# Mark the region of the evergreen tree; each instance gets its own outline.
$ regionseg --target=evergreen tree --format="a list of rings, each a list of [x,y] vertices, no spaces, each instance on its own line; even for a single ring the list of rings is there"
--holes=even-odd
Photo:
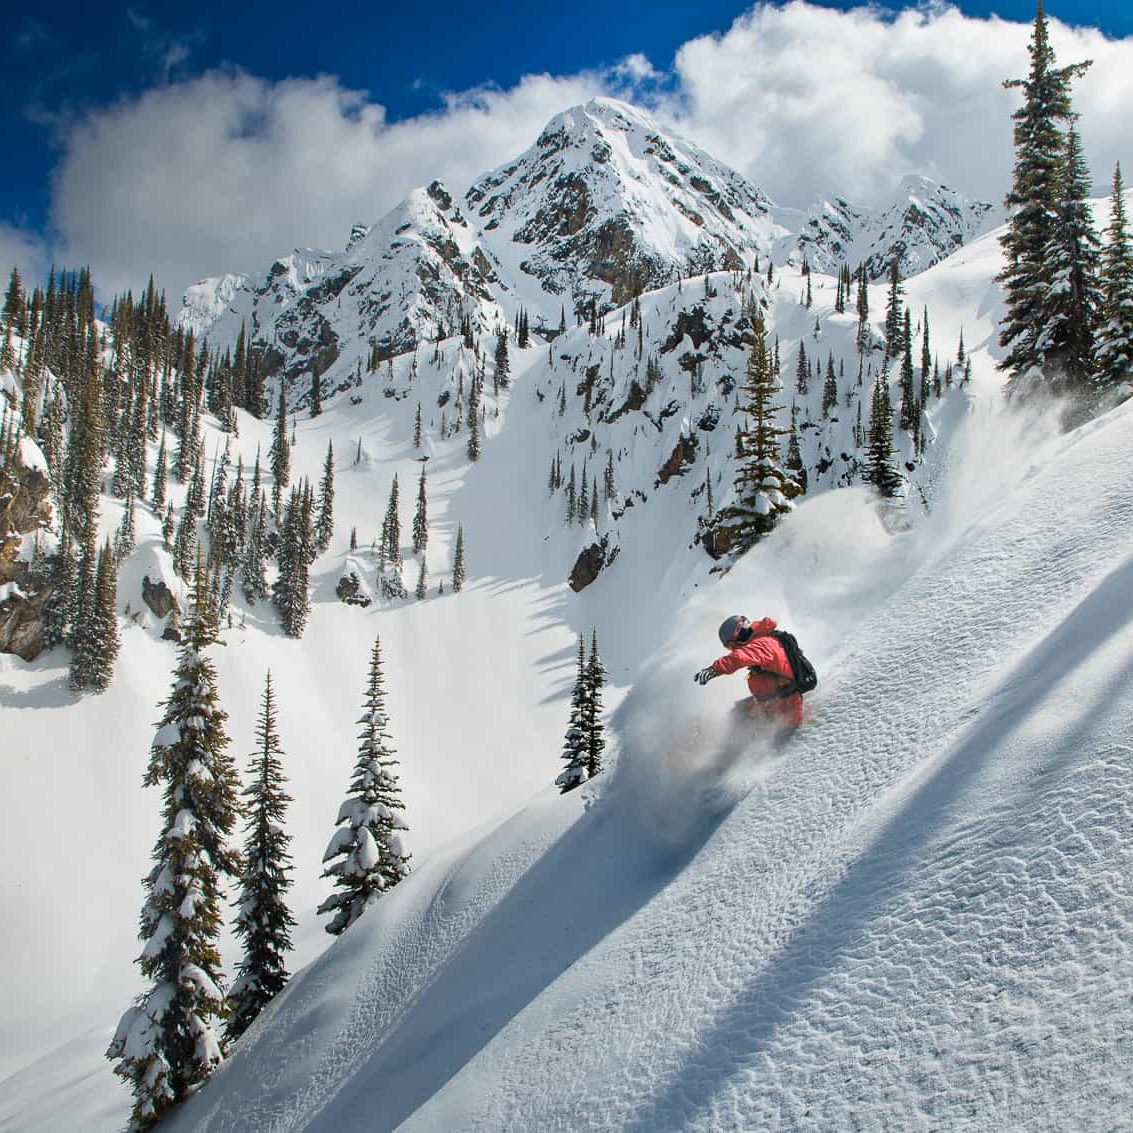
[[[719,525],[728,547],[742,553],[774,528],[782,516],[792,509],[792,499],[800,493],[800,486],[780,465],[779,438],[785,431],[776,425],[777,407],[773,400],[779,388],[769,358],[764,322],[760,317],[755,323],[753,344],[742,391],[745,401],[737,410],[749,418],[748,426],[737,431],[737,465],[734,501],[722,511]]]
[[[602,690],[606,683],[606,671],[599,654],[595,628],[592,633],[590,653],[587,663],[585,679],[586,689],[583,719],[586,738],[586,757],[587,779],[592,779],[603,770],[602,755],[605,747],[604,726],[602,719]]]
[[[910,312],[907,307],[904,312],[902,336],[902,359],[900,375],[901,400],[900,407],[900,427],[916,437],[918,432],[919,418],[919,410],[912,353],[912,340]]]
[[[133,484],[127,486],[127,494],[124,502],[122,518],[114,539],[114,553],[116,561],[120,562],[124,559],[134,550],[136,542],[135,504]]]
[[[927,409],[927,405],[931,391],[930,385],[933,362],[931,350],[929,322],[927,307],[925,307],[923,314],[922,353],[921,354],[921,379],[920,410],[923,414]]]
[[[1067,134],[1065,157],[1061,174],[1058,223],[1046,258],[1049,272],[1046,302],[1049,312],[1044,348],[1047,367],[1056,375],[1062,375],[1071,389],[1084,390],[1094,375],[1095,332],[1099,322],[1101,307],[1099,242],[1090,205],[1091,181],[1076,128],[1071,124]]]
[[[206,504],[204,484],[204,442],[202,441],[197,452],[186,498],[186,510],[195,517],[203,517],[206,513]]]
[[[421,407],[418,401],[415,418],[413,436],[413,448],[420,449],[422,441],[422,426]]]
[[[796,390],[798,394],[804,396],[808,393],[809,385],[809,375],[810,369],[803,342],[800,340],[797,356],[796,373]]]
[[[901,280],[899,259],[895,256],[890,264],[889,278],[890,288],[887,303],[885,324],[886,353],[888,358],[894,359],[900,357],[905,349],[904,335],[903,294]]]
[[[184,579],[188,579],[197,551],[196,517],[187,505],[182,511],[174,539],[172,553],[174,569]]]
[[[866,481],[874,486],[883,497],[890,498],[897,495],[903,481],[893,463],[892,424],[892,412],[887,369],[884,369],[874,382],[872,395],[867,456]]]
[[[837,381],[833,365],[833,357],[831,352],[828,359],[823,390],[822,412],[824,417],[828,417],[837,406],[838,398],[838,392]]]
[[[1057,229],[1064,220],[1068,187],[1067,147],[1062,128],[1073,120],[1069,83],[1091,65],[1085,62],[1057,68],[1043,5],[1039,0],[1029,50],[1031,64],[1027,79],[1007,80],[1006,87],[1023,91],[1023,105],[1013,113],[1015,160],[1012,186],[1005,200],[1010,216],[1002,241],[1006,263],[1001,275],[1006,311],[1001,327],[1000,344],[1006,351],[999,367],[1009,373],[1009,389],[1013,390],[1024,377],[1042,377],[1058,386],[1062,384],[1058,374],[1043,374],[1047,359],[1051,273],[1047,260],[1057,240]]]
[[[265,565],[266,553],[265,544],[266,540],[267,502],[266,493],[261,491],[258,499],[253,500],[251,514],[249,519],[247,543],[242,570],[243,579],[242,588],[245,598],[250,605],[268,596]]]
[[[397,760],[388,735],[389,720],[385,707],[380,641],[376,638],[372,653],[362,715],[359,749],[348,793],[336,819],[337,829],[324,854],[324,877],[334,878],[335,892],[318,907],[318,914],[334,913],[325,930],[336,936],[356,921],[370,904],[409,874],[409,856],[403,849],[400,832],[408,828],[403,818],[400,790],[396,774]]]
[[[458,594],[463,588],[465,580],[465,556],[463,530],[462,525],[458,525],[458,530],[455,548],[452,578],[452,590]]]
[[[808,474],[802,458],[798,432],[793,413],[792,420],[788,436],[787,452],[785,460],[785,466],[801,489],[799,494],[805,494],[808,486]]]
[[[309,402],[309,414],[311,418],[315,418],[321,414],[321,378],[318,363],[313,363],[312,368]]]
[[[423,553],[419,555],[419,571],[417,584],[415,590],[415,598],[418,600],[424,600],[427,596],[427,576],[425,555]]]
[[[315,545],[319,553],[324,553],[329,547],[333,537],[334,471],[333,442],[328,440],[328,447],[324,465],[324,470],[319,489],[318,515],[315,525]]]
[[[478,461],[481,451],[481,444],[479,432],[480,424],[481,383],[478,369],[473,375],[471,383],[468,412],[469,435],[467,445],[467,457],[470,462]]]
[[[312,508],[309,486],[305,483],[292,489],[284,512],[279,553],[279,575],[273,590],[273,597],[281,616],[282,627],[288,636],[302,637],[310,607],[309,584],[309,568],[313,553]]]
[[[858,267],[857,278],[856,307],[858,318],[858,322],[856,342],[859,354],[864,354],[870,341],[868,289],[864,264]]]
[[[154,513],[159,515],[163,512],[166,502],[167,474],[166,439],[163,431],[154,473],[151,502]]]
[[[577,672],[571,695],[569,718],[565,736],[562,757],[566,765],[554,782],[564,794],[585,782],[587,777],[588,747],[585,729],[586,703],[588,687],[584,640],[580,634],[578,642]]]
[[[240,860],[227,843],[239,814],[237,772],[227,752],[226,715],[219,706],[215,669],[204,651],[215,642],[215,618],[203,569],[199,560],[172,688],[153,746],[144,784],[163,787],[163,828],[153,848],[154,865],[146,881],[140,936],[145,944],[138,962],[151,985],[123,1016],[106,1054],[134,1091],[133,1128],[148,1130],[203,1082],[223,1059],[215,1023],[226,1015],[219,950],[221,878],[238,874]]]
[[[426,550],[428,539],[427,504],[426,487],[426,465],[422,463],[412,529],[413,549],[416,554],[421,555]]]
[[[386,513],[383,522],[380,541],[379,586],[382,597],[388,600],[404,599],[407,595],[402,575],[401,535],[400,531],[398,478],[395,473],[392,484]]]
[[[1107,240],[1102,257],[1102,317],[1097,340],[1097,381],[1105,388],[1133,380],[1133,250],[1128,229],[1121,168],[1118,164],[1114,171],[1110,218],[1106,233]]]
[[[507,389],[510,381],[510,365],[508,347],[508,334],[506,328],[501,328],[497,334],[495,353],[495,381],[498,389]]]
[[[573,523],[577,507],[577,497],[576,470],[574,465],[572,464],[569,478],[566,489],[566,521],[568,525]]]
[[[290,484],[290,448],[287,435],[286,418],[287,411],[285,391],[281,380],[274,436],[269,452],[269,465],[273,478],[272,509],[278,516],[282,491]]]
[[[284,832],[283,823],[290,797],[286,792],[271,673],[267,673],[256,734],[257,750],[251,755],[248,771],[249,785],[244,789],[246,826],[242,876],[234,931],[245,947],[229,997],[230,1014],[225,1028],[228,1041],[237,1040],[263,1009],[282,990],[288,979],[284,958],[292,946],[290,930],[297,924],[286,903],[286,894],[291,885],[290,836]]]

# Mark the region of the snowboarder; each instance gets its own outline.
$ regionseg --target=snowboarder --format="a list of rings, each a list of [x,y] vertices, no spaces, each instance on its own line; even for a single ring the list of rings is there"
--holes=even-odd
[[[765,721],[791,732],[804,720],[803,697],[797,689],[794,673],[784,647],[774,635],[778,624],[769,617],[753,623],[741,614],[726,619],[719,628],[720,641],[729,652],[695,674],[694,681],[703,686],[716,677],[731,674],[746,667],[748,671],[748,686],[751,696],[739,702],[736,707],[739,712],[754,719]]]

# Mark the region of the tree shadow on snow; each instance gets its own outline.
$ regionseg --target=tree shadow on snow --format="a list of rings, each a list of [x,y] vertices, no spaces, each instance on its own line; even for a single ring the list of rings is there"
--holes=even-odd
[[[658,854],[658,845],[631,810],[605,801],[588,811],[542,856],[464,942],[412,1006],[411,1010],[350,1080],[350,1085],[319,1113],[319,1127],[391,1131],[429,1100],[514,1018],[561,975],[662,890],[699,851],[725,816],[723,812],[706,817],[683,844]]]

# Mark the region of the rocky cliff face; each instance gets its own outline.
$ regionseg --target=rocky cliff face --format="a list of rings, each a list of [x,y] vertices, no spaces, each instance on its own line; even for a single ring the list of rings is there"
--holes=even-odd
[[[29,563],[21,554],[24,537],[49,526],[51,521],[50,484],[40,455],[30,441],[25,440],[18,461],[0,470],[0,653],[13,653],[30,662],[43,650],[42,608],[50,595],[50,587],[39,584],[32,577]]]

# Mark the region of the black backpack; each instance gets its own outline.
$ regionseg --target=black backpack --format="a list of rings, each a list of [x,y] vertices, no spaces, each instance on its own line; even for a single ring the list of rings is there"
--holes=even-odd
[[[802,694],[813,690],[817,684],[817,674],[812,664],[803,653],[794,635],[787,631],[777,630],[772,634],[779,642],[783,648],[794,676],[793,684],[785,685],[778,695],[784,697],[798,693]]]

